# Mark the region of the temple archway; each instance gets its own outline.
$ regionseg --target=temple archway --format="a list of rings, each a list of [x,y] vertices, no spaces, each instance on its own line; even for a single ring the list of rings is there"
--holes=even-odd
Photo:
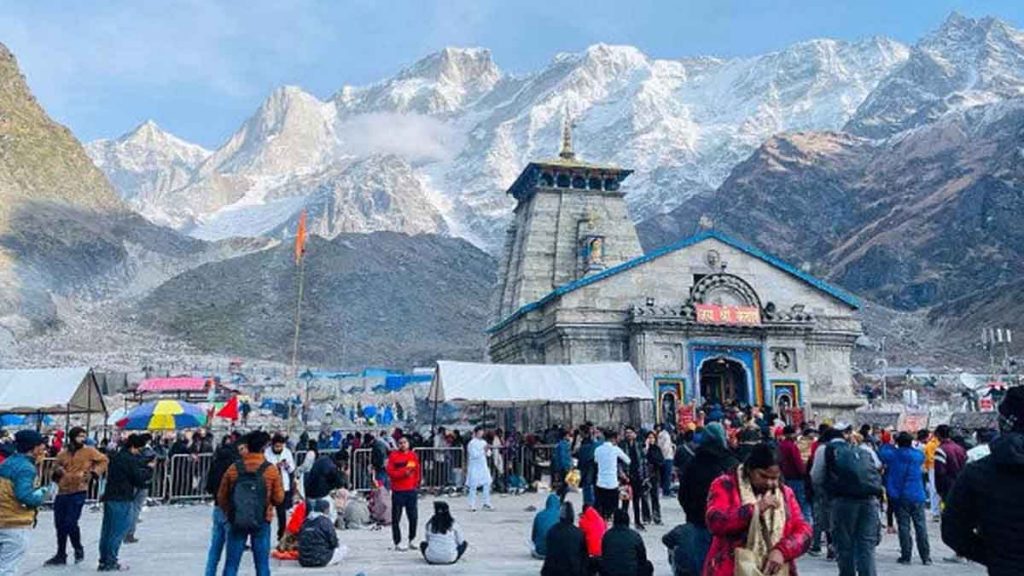
[[[742,363],[723,356],[706,359],[700,366],[699,375],[700,394],[703,401],[725,405],[732,402],[743,404],[750,404],[748,393],[749,385],[747,372]]]

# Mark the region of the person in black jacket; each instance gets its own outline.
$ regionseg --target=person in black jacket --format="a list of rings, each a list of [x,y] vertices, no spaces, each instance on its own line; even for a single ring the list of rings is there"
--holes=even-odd
[[[636,430],[631,426],[626,426],[625,431],[625,439],[620,446],[631,462],[626,467],[629,483],[632,489],[632,505],[634,516],[634,524],[637,530],[645,530],[643,522],[650,519],[651,512],[650,505],[651,480],[648,471],[644,440],[638,440]]]
[[[116,571],[121,570],[118,560],[118,553],[122,542],[131,525],[133,503],[136,490],[148,486],[148,474],[142,470],[146,466],[140,462],[139,453],[145,441],[141,435],[131,435],[126,446],[111,457],[107,472],[107,480],[103,500],[103,516],[99,546],[99,571]]]
[[[602,554],[599,566],[599,575],[604,576],[652,576],[654,571],[653,564],[647,559],[646,550],[643,540],[637,532],[629,528],[629,519],[628,514],[625,510],[619,509],[614,513],[613,527],[606,532],[602,540]]]
[[[657,444],[657,434],[653,431],[647,433],[645,441],[645,457],[650,487],[647,492],[651,513],[650,517],[645,516],[644,521],[652,521],[655,525],[662,526],[661,512],[659,496],[659,483],[664,467],[665,459],[661,449]]]
[[[559,522],[549,530],[546,539],[547,552],[541,572],[541,576],[583,576],[587,573],[588,555],[584,534],[578,527],[574,525],[575,515],[573,506],[571,502],[567,501],[561,504]]]
[[[148,498],[149,488],[155,466],[155,462],[157,455],[150,445],[152,439],[152,435],[148,433],[140,434],[141,447],[139,451],[138,457],[140,465],[146,477],[146,486],[136,490],[133,502],[131,524],[123,542],[129,544],[139,542],[135,535],[141,512]]]
[[[580,486],[584,505],[596,505],[595,489],[597,474],[597,468],[594,453],[597,445],[593,437],[593,427],[588,422],[579,427],[582,440],[577,452],[577,467],[580,473]]]
[[[323,567],[340,562],[345,552],[344,548],[340,547],[336,532],[333,524],[327,516],[328,506],[326,500],[316,500],[313,504],[312,510],[302,525],[298,537],[299,564],[304,567]]]
[[[705,525],[706,506],[711,484],[718,476],[735,468],[739,463],[728,449],[725,429],[718,422],[711,422],[705,429],[703,438],[693,457],[687,464],[683,474],[678,497],[686,515],[687,523],[694,526],[693,548],[690,552],[691,566],[701,567],[711,544],[711,536]]]
[[[987,566],[989,576],[1020,575],[1024,566],[1024,547],[1017,545],[1024,530],[1024,501],[1021,497],[1021,488],[1024,484],[1024,385],[1010,388],[999,407],[1001,436],[990,443],[990,455],[967,465],[960,473],[948,495],[941,525],[942,540],[959,555]]]
[[[337,463],[338,455],[343,453],[339,451],[333,455],[323,454],[318,457],[304,479],[304,491],[308,501],[327,498],[332,491],[339,488],[345,487],[345,481]]]
[[[241,460],[242,452],[245,448],[244,443],[238,442],[237,432],[225,436],[214,454],[206,482],[206,492],[215,498],[226,470],[233,464]],[[227,518],[220,506],[213,506],[211,536],[205,572],[205,576],[216,576],[219,562],[224,550],[229,526]]]

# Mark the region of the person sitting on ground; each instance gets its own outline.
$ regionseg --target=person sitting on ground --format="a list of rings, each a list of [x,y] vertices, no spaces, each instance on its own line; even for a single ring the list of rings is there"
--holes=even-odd
[[[361,529],[372,524],[369,508],[368,504],[359,498],[358,494],[353,495],[346,489],[342,488],[332,492],[332,501],[337,514],[335,522],[336,527],[340,529]]]
[[[347,552],[347,547],[340,545],[333,525],[330,520],[328,514],[329,506],[326,500],[319,499],[313,501],[313,507],[302,524],[298,537],[298,563],[304,567],[322,567],[339,564]]]
[[[792,490],[781,483],[781,472],[778,453],[770,445],[764,443],[754,446],[744,464],[716,479],[711,486],[706,513],[706,525],[714,537],[702,573],[708,576],[734,576],[736,565],[747,557],[766,575],[778,574],[785,566],[791,575],[796,573],[796,558],[808,550],[811,538],[811,526],[803,519],[800,507]],[[759,522],[760,530],[751,530],[751,520]],[[741,548],[747,553],[740,557],[736,551]]]
[[[546,537],[548,532],[559,520],[559,508],[560,500],[557,494],[552,493],[548,495],[544,509],[540,511],[535,515],[531,535],[531,555],[535,558],[540,559],[544,559],[547,553]]]
[[[614,514],[612,528],[607,531],[602,540],[602,556],[599,565],[599,576],[652,576],[654,571],[653,565],[647,558],[645,545],[639,533],[630,528],[628,512],[624,509],[617,509]]]
[[[420,545],[420,550],[427,563],[447,565],[456,563],[467,550],[469,544],[465,540],[458,524],[451,515],[448,503],[443,501],[434,501],[434,514],[425,526],[426,538]]]
[[[604,535],[607,530],[607,526],[604,520],[593,506],[588,505],[584,505],[583,512],[580,516],[579,523],[579,527],[583,532],[586,540],[588,555],[592,558],[600,558],[602,554],[601,544]]]
[[[571,502],[567,501],[561,504],[559,515],[559,520],[548,532],[545,540],[548,553],[544,559],[544,563],[541,570],[541,576],[583,576],[588,573],[588,555],[584,532],[574,525],[575,513]]]

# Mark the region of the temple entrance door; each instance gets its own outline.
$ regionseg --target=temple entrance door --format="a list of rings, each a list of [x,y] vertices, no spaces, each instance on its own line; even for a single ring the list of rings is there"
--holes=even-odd
[[[701,366],[699,375],[701,398],[706,402],[718,403],[724,405],[731,402],[750,404],[747,395],[747,375],[742,363],[723,357],[708,358]]]

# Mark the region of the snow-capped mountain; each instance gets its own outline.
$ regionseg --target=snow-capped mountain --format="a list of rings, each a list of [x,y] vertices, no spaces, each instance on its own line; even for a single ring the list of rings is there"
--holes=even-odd
[[[160,203],[160,197],[165,194],[188,184],[200,163],[212,153],[202,147],[185,141],[163,130],[154,121],[147,121],[115,140],[103,139],[91,142],[85,146],[86,151],[97,166],[103,170],[125,200],[135,207],[144,211],[149,207]]]
[[[878,86],[864,102],[846,128],[850,132],[872,138],[885,137],[932,121],[949,111],[1024,95],[1024,33],[995,18],[972,19],[953,13],[939,29],[924,38],[912,48],[909,58]]]
[[[272,233],[308,203],[325,184],[316,174],[327,173],[337,182],[358,158],[395,156],[409,165],[433,211],[419,201],[389,204],[401,214],[366,220],[367,225],[389,228],[404,223],[429,221],[440,212],[450,233],[494,249],[513,204],[503,193],[528,161],[555,155],[566,108],[574,119],[576,150],[586,160],[627,166],[636,170],[626,193],[636,220],[673,209],[691,196],[717,188],[734,166],[774,133],[792,130],[836,130],[844,125],[879,82],[907,59],[908,49],[897,42],[876,38],[855,43],[813,39],[770,54],[738,59],[694,58],[675,60],[652,59],[634,47],[595,45],[578,54],[560,54],[543,70],[519,77],[502,73],[486,50],[445,48],[373,86],[343,87],[326,102],[293,87],[278,89],[227,143],[202,163],[190,183],[142,208],[143,214],[206,238]],[[410,192],[404,188],[385,191],[393,199]],[[326,230],[350,229],[345,225],[327,224]],[[138,195],[131,189],[120,190],[126,196]]]

